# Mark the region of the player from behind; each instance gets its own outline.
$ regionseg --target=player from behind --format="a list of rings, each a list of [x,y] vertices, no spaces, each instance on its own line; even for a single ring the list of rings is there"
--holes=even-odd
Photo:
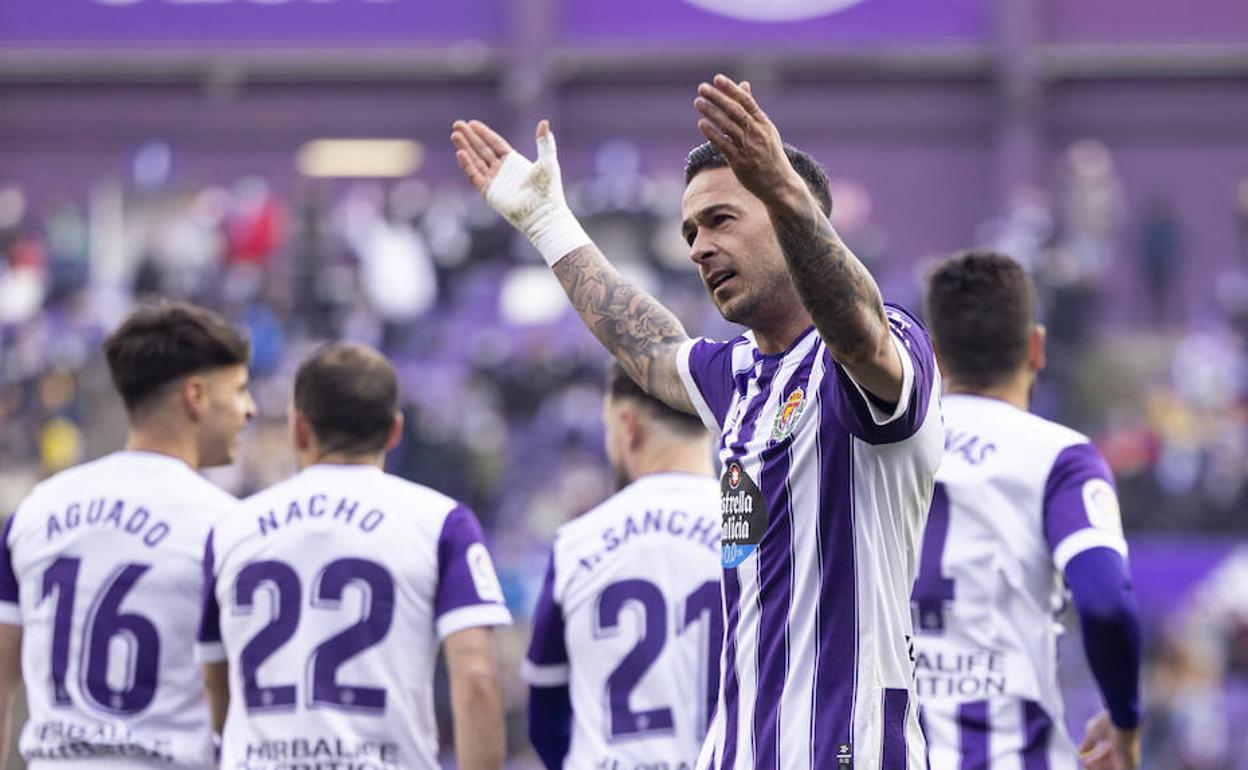
[[[503,718],[491,627],[511,622],[478,522],[470,509],[433,490],[382,472],[384,454],[398,443],[402,428],[395,371],[380,354],[359,345],[336,343],[321,347],[301,363],[295,378],[290,431],[300,471],[296,476],[242,502],[237,513],[215,527],[205,547],[206,587],[199,648],[217,725],[224,723],[221,767],[266,770],[315,767],[372,770],[432,770],[439,767],[433,700],[434,669],[439,642],[444,649],[450,678],[458,766],[464,770],[498,770],[504,759]]]
[[[616,363],[610,370],[604,408],[607,454],[622,489],[608,501],[559,528],[535,616],[532,642],[522,672],[530,684],[529,734],[548,770],[582,768],[693,767],[717,697],[723,625],[719,583],[720,518],[708,434],[696,417],[673,409],[644,393]]]
[[[53,476],[36,487],[8,520],[0,548],[0,721],[5,728],[0,756],[6,755],[11,706],[19,673],[25,681],[30,716],[20,738],[20,752],[32,768],[212,768],[212,734],[203,684],[189,646],[197,628],[203,542],[212,525],[238,502],[197,474],[198,469],[231,463],[238,436],[256,408],[248,391],[249,344],[234,326],[207,310],[176,303],[143,307],[135,312],[104,343],[108,367],[130,418],[126,449]]]
[[[1139,632],[1115,490],[1106,462],[1083,434],[1028,413],[1029,393],[1044,362],[1044,332],[1035,322],[1034,288],[1017,262],[996,253],[970,252],[940,263],[927,280],[926,312],[938,358],[948,386],[945,402],[946,456],[939,471],[913,597],[916,614],[916,682],[921,702],[932,770],[971,770],[1020,767],[1024,770],[1072,770],[1082,763],[1095,770],[1132,770],[1139,762]],[[1063,727],[1063,707],[1056,674],[1056,607],[1061,605],[1063,577],[1079,616],[1086,655],[1107,707],[1089,722],[1079,758]]]

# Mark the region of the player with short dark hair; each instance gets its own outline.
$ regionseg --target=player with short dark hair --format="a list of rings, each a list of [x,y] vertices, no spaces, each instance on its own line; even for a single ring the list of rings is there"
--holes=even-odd
[[[532,642],[521,673],[530,683],[529,735],[548,769],[641,766],[690,767],[696,759],[717,698],[723,626],[719,585],[720,527],[708,434],[698,418],[665,405],[639,388],[618,364],[611,365],[603,408],[607,455],[621,490],[603,503],[559,528],[534,618]]]
[[[789,163],[800,177],[825,216],[830,216],[832,211],[832,202],[829,179],[823,166],[806,152],[786,143],[783,147],[783,152]],[[724,154],[718,150],[714,144],[708,141],[694,148],[687,154],[684,170],[684,178],[686,186],[699,174],[705,171],[721,168],[729,168],[730,164]]]
[[[677,319],[652,297],[625,281],[587,236],[564,201],[554,138],[545,120],[537,128],[538,162],[529,162],[482,122],[455,122],[452,137],[461,169],[492,206],[528,237],[553,270],[584,322],[638,384],[673,408],[699,415],[720,436],[723,588],[726,630],[720,698],[698,768],[854,768],[876,770],[921,766],[925,750],[914,704],[908,608],[920,537],[941,452],[940,383],[927,336],[920,322],[901,308],[884,304],[874,279],[829,224],[825,177],[790,157],[775,125],[753,97],[749,86],[720,75],[697,90],[698,129],[710,144],[692,152],[682,204],[682,231],[707,291],[723,317],[749,329],[727,343],[689,337]]]
[[[241,502],[238,512],[215,526],[205,545],[203,613],[198,646],[216,725],[222,730],[222,767],[340,767],[438,769],[438,740],[433,707],[433,678],[439,642],[445,652],[451,688],[457,762],[463,770],[499,770],[504,760],[503,718],[492,627],[511,622],[479,523],[469,508],[431,489],[383,472],[384,455],[398,443],[402,431],[396,372],[378,352],[356,344],[331,343],[313,352],[297,369],[290,421],[299,474]]]
[[[103,344],[110,371],[130,418],[126,449],[60,473],[37,486],[8,520],[0,547],[0,720],[6,737],[18,674],[25,680],[30,714],[19,747],[31,768],[213,768],[212,731],[201,677],[188,645],[198,623],[202,544],[211,526],[238,502],[200,476],[197,470],[232,462],[238,436],[256,409],[248,390],[249,342],[231,323],[209,311],[179,302],[139,307]]]
[[[1028,413],[1029,394],[1044,363],[1044,329],[1036,324],[1034,287],[1024,270],[1011,258],[993,252],[965,252],[940,263],[930,275],[926,286],[926,311],[936,352],[948,387],[945,399],[946,457],[939,471],[913,599],[916,621],[916,677],[933,770],[1022,767],[1026,770],[1074,770],[1082,764],[1094,770],[1132,770],[1139,762],[1139,631],[1113,477],[1102,457],[1085,435]],[[1057,680],[1055,608],[1063,605],[1063,577],[1079,616],[1087,658],[1108,708],[1089,723],[1079,758],[1064,728],[1063,703]]]

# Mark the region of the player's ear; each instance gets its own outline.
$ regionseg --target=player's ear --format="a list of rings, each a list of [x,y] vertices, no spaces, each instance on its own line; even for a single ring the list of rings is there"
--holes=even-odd
[[[1046,354],[1045,350],[1047,334],[1046,327],[1038,324],[1032,328],[1029,340],[1028,363],[1029,369],[1034,372],[1038,372],[1044,369],[1046,364]]]
[[[640,448],[646,437],[646,427],[644,421],[636,408],[631,405],[620,413],[623,425],[625,442],[628,449],[634,451]]]
[[[208,383],[202,375],[194,374],[185,378],[179,387],[179,396],[181,404],[187,415],[194,421],[198,421],[207,409],[209,398]]]
[[[404,418],[402,411],[396,410],[387,440],[385,446],[384,452],[389,452],[395,448],[401,440],[403,434]]]
[[[296,452],[304,452],[311,448],[315,441],[315,434],[309,422],[304,415],[292,406],[290,410],[291,437],[292,443]]]

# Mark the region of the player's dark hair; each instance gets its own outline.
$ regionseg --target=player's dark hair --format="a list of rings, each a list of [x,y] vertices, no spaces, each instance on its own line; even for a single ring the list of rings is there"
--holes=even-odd
[[[633,381],[618,362],[613,361],[609,367],[607,377],[607,391],[613,399],[623,399],[631,401],[641,406],[653,417],[662,423],[683,435],[693,438],[699,437],[705,433],[705,427],[698,417],[673,408],[647,393]]]
[[[928,276],[925,297],[925,310],[928,327],[945,371],[964,386],[979,389],[995,386],[1012,376],[1027,360],[1030,332],[1035,324],[1036,301],[1032,281],[1020,265],[1008,256],[989,251],[968,251],[956,254],[937,265]]]
[[[809,154],[786,143],[783,149],[790,163],[819,203],[826,216],[831,214],[832,204],[829,181],[824,167]],[[692,149],[687,156],[684,170],[685,184],[688,185],[696,175],[706,170],[727,167],[729,161],[711,144],[707,142]]]
[[[393,366],[381,354],[363,345],[334,341],[321,346],[302,361],[296,374],[294,386],[294,407],[308,421],[324,453],[368,454],[382,451],[386,446],[398,406],[398,382]]]
[[[105,341],[103,347],[112,380],[131,416],[141,409],[168,384],[188,375],[220,367],[248,364],[250,356],[250,341],[236,326],[212,311],[186,303],[168,301],[140,306]]]

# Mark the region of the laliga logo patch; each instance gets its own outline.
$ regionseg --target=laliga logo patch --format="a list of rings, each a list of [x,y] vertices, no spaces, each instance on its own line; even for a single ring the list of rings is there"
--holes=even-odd
[[[804,410],[805,405],[803,388],[797,387],[788,397],[778,412],[774,421],[772,439],[777,442],[782,441],[790,435],[798,419]]]
[[[1082,495],[1085,511],[1091,524],[1097,528],[1122,536],[1122,530],[1120,510],[1116,495],[1111,485],[1105,479],[1093,478],[1084,483],[1082,490]]]
[[[823,15],[859,4],[865,0],[685,0],[690,4],[710,12],[743,20],[776,22],[806,19]]]
[[[502,589],[488,552],[485,546],[480,542],[471,544],[466,551],[466,559],[476,592],[481,599],[487,601],[500,602],[504,600]]]

